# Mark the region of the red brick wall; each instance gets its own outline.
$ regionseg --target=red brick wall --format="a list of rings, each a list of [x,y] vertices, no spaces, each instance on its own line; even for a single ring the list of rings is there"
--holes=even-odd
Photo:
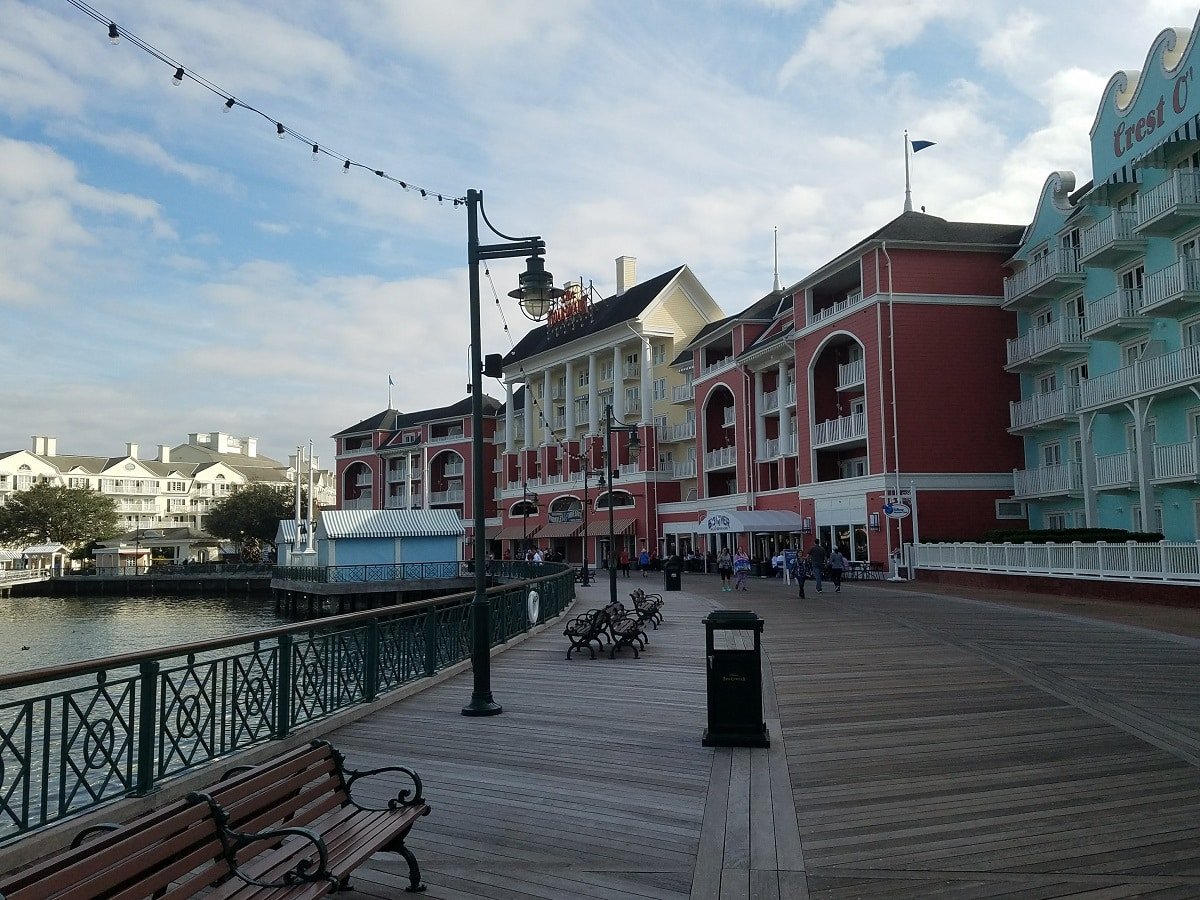
[[[891,290],[896,293],[932,294],[1003,297],[1004,256],[1000,254],[986,254],[975,252],[957,252],[945,250],[921,250],[889,249],[888,253],[892,262]],[[880,266],[881,292],[888,290],[887,259],[883,258]]]

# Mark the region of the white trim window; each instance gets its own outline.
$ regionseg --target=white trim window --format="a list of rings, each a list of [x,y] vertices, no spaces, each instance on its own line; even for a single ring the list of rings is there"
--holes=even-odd
[[[1066,512],[1057,511],[1055,512],[1049,512],[1045,514],[1045,528],[1053,530],[1062,530],[1068,527],[1068,519]]]
[[[666,378],[661,378],[653,380],[653,399],[656,401],[664,400],[666,397],[667,388],[666,387]]]
[[[1085,301],[1083,293],[1064,300],[1062,313],[1064,318],[1070,319],[1072,318],[1083,319],[1085,316]]]
[[[1085,361],[1066,368],[1066,383],[1072,386],[1078,386],[1088,379],[1088,363]]]
[[[1040,463],[1042,467],[1057,467],[1061,465],[1061,448],[1059,442],[1050,442],[1039,445],[1038,452]]]
[[[611,360],[605,360],[601,365],[600,377],[601,381],[609,382],[613,381],[614,371],[614,367]]]
[[[1182,339],[1183,346],[1191,346],[1200,345],[1200,318],[1187,321],[1181,323]]]
[[[1037,311],[1034,315],[1033,320],[1033,329],[1039,329],[1048,326],[1053,322],[1053,310],[1048,307]]]
[[[1138,532],[1149,531],[1162,533],[1163,529],[1163,511],[1161,505],[1155,505],[1152,512],[1153,520],[1153,525],[1148,529],[1143,527],[1142,512],[1140,505],[1135,505],[1131,507],[1131,526],[1133,531]]]
[[[1130,294],[1134,299],[1135,306],[1140,308],[1142,302],[1145,271],[1144,263],[1140,262],[1135,265],[1126,269],[1118,274],[1118,281],[1123,292]]]
[[[1122,345],[1120,349],[1122,364],[1124,366],[1131,366],[1139,360],[1149,344],[1149,338],[1143,337]]]
[[[581,388],[588,387],[590,383],[590,371],[588,368],[584,368],[579,371],[577,382],[577,385]]]
[[[1038,375],[1035,379],[1036,394],[1049,394],[1054,392],[1058,387],[1058,379],[1057,372],[1053,371],[1049,371]]]
[[[652,365],[656,366],[665,364],[667,351],[665,342],[664,343],[652,344]]]

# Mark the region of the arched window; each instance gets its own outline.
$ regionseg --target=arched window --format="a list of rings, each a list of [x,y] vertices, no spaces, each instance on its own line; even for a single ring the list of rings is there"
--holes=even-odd
[[[583,516],[583,509],[582,502],[576,497],[568,495],[556,498],[549,506],[549,522],[568,522],[581,521]]]
[[[627,491],[616,490],[600,494],[597,498],[595,504],[595,509],[609,509],[609,497],[612,496],[612,507],[616,509],[624,507],[633,507],[635,504],[635,497]]]

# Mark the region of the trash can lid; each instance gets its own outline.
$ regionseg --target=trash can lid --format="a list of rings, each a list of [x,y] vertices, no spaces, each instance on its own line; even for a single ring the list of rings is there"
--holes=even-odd
[[[755,612],[746,610],[714,610],[703,620],[704,624],[714,627],[729,628],[743,628],[760,629],[763,621]]]

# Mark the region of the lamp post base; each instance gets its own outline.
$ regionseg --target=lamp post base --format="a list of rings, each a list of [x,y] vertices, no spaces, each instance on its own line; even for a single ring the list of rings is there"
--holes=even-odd
[[[499,704],[495,703],[490,695],[485,698],[472,698],[471,702],[461,710],[461,715],[472,717],[480,717],[497,715],[502,713],[503,708]]]

